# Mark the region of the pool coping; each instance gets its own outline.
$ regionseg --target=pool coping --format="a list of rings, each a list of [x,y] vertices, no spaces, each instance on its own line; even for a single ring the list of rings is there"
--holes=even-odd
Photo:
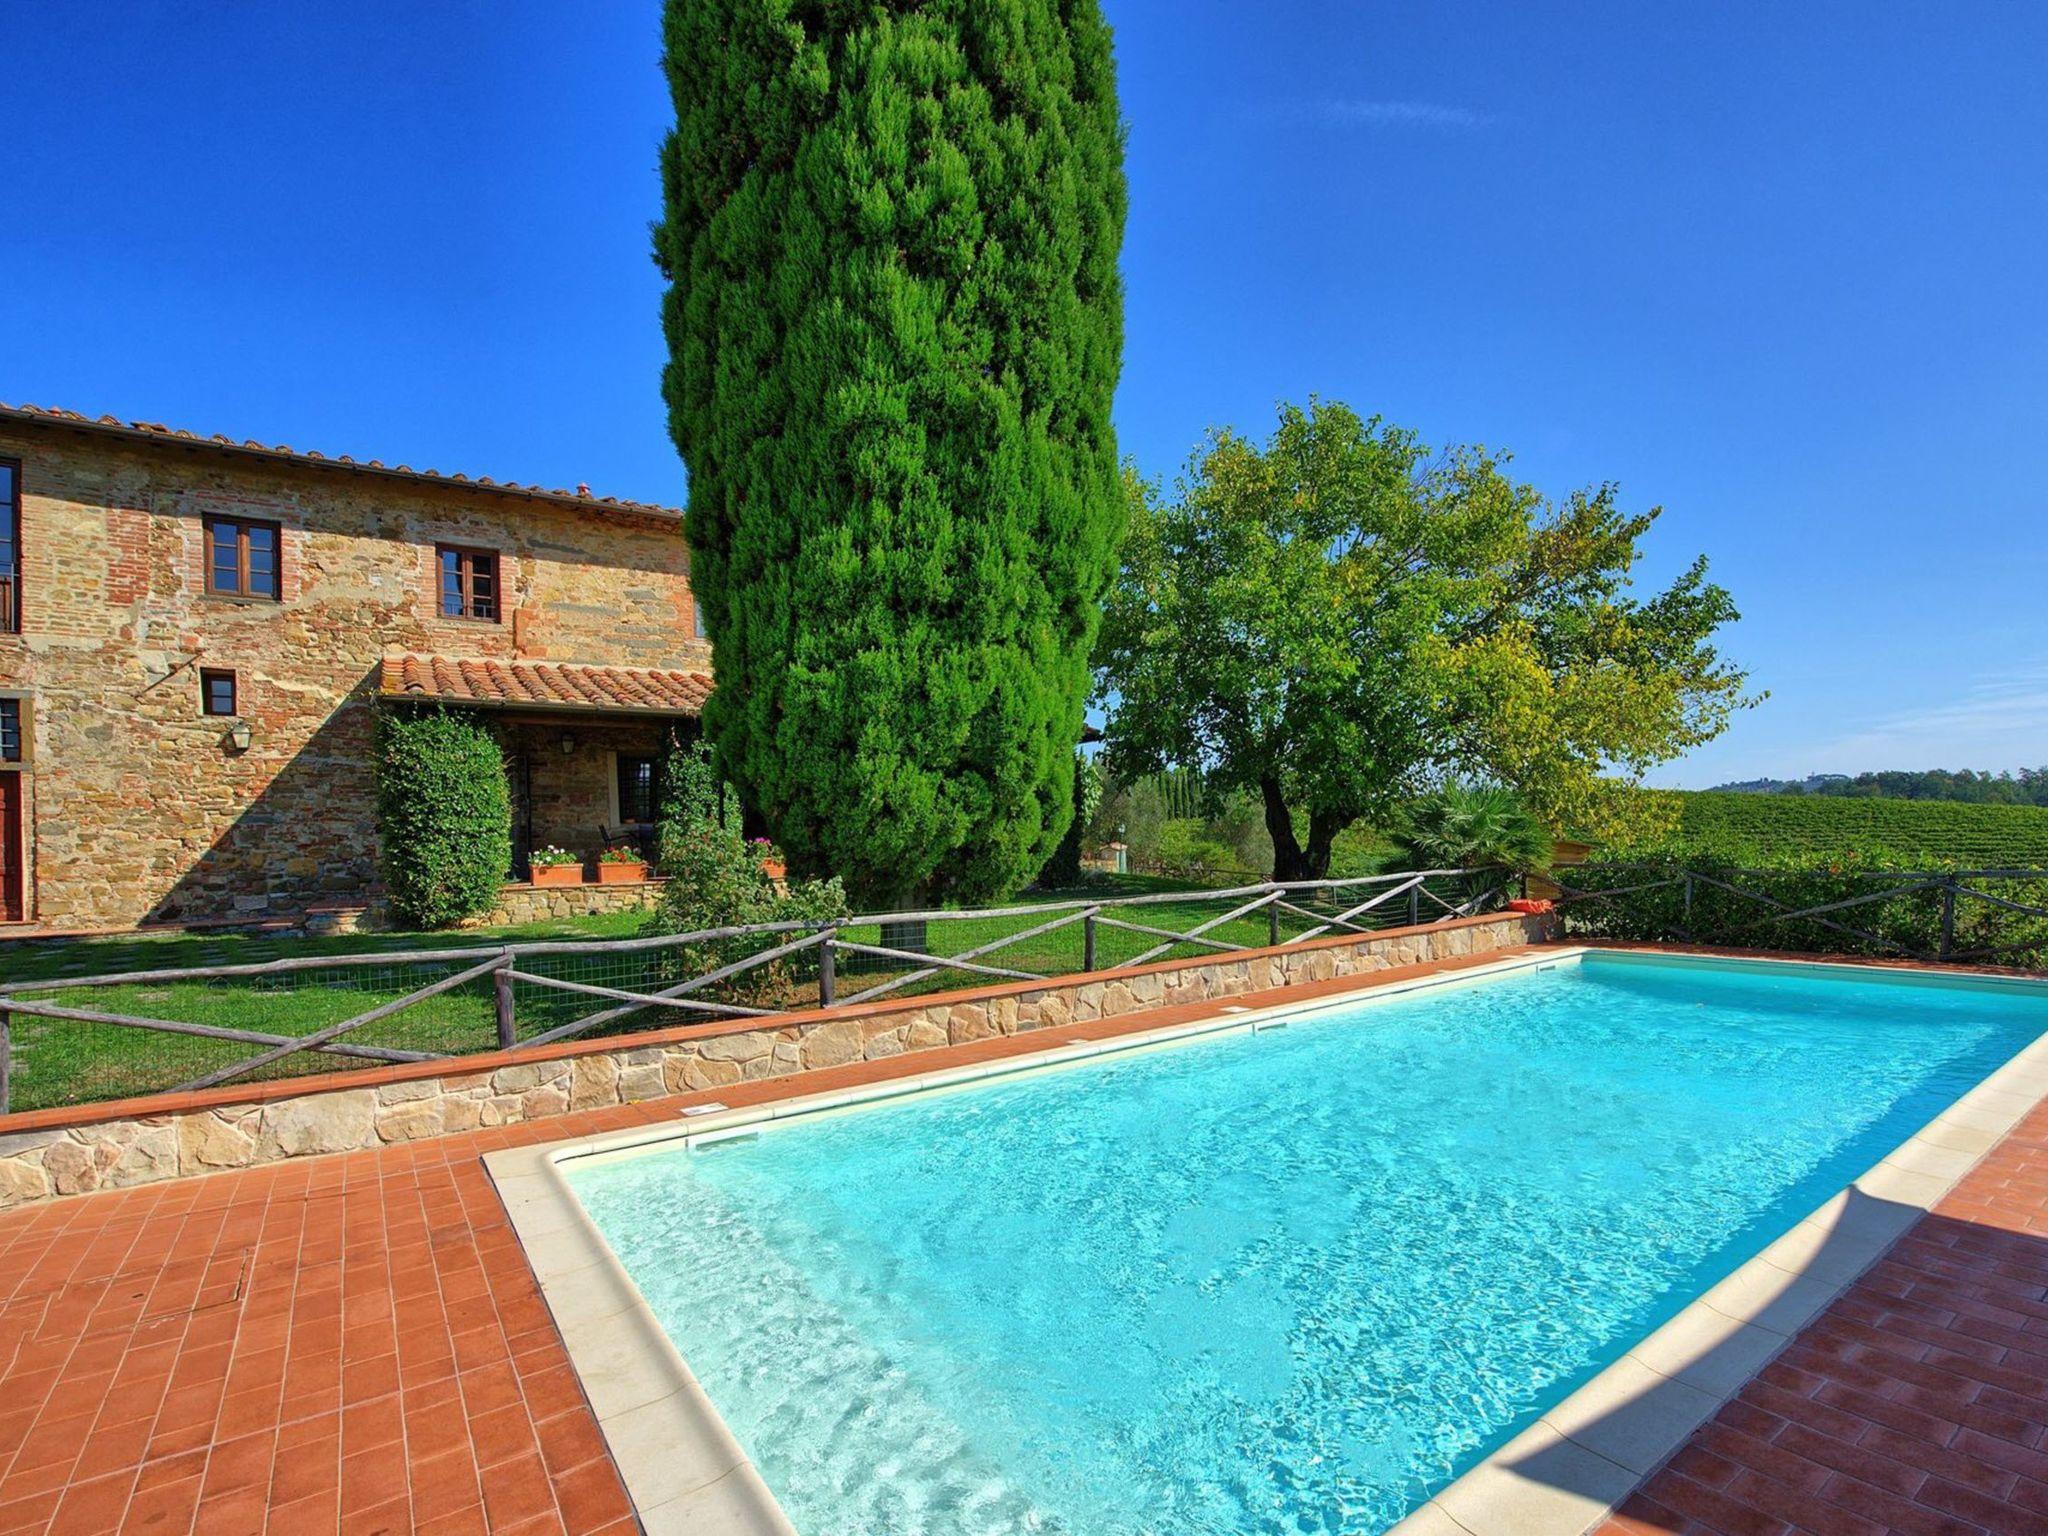
[[[961,1089],[995,1077],[1068,1069],[1098,1057],[1152,1049],[1426,990],[1477,984],[1509,972],[1579,962],[1587,956],[1700,959],[1742,966],[1786,965],[1871,976],[1870,968],[1790,958],[1734,957],[1698,949],[1629,950],[1569,942],[1440,973],[1400,978],[1366,975],[1343,993],[1249,1009],[1220,998],[1211,1016],[1100,1040],[1079,1039],[1023,1055],[729,1109],[707,1106],[682,1110],[675,1122],[495,1151],[483,1157],[647,1536],[798,1536],[794,1527],[565,1180],[560,1165],[589,1158],[646,1155],[784,1120],[848,1110],[907,1095]],[[1387,1536],[1579,1536],[1605,1517],[1979,1161],[2048,1091],[2048,1033],[2042,1034],[1778,1239],[1709,1288],[1567,1398],[1405,1517]],[[1905,974],[2025,986],[2027,979],[1932,967]],[[1516,1469],[1540,1462],[1538,1477]]]
[[[1610,1365],[1397,1523],[1384,1536],[1583,1536],[1602,1522],[1882,1256],[2048,1096],[2048,1032],[2026,1045],[1773,1243],[1708,1288]],[[1687,958],[1744,966],[1796,966],[1871,978],[1872,966],[1677,947],[1644,949],[1576,945],[1582,953],[1655,959]],[[2041,987],[2042,978],[1977,972],[1965,967],[1917,966],[1877,975]]]

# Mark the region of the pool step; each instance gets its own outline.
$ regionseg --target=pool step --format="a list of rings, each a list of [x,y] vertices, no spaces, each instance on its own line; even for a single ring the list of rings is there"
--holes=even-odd
[[[685,1146],[692,1151],[700,1151],[714,1146],[758,1139],[759,1129],[754,1126],[741,1126],[720,1130],[708,1131],[685,1138]]]

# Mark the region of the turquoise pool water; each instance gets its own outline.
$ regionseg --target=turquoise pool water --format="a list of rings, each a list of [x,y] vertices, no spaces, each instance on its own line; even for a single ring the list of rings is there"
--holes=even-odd
[[[748,1140],[568,1167],[570,1182],[803,1536],[1299,1536],[1380,1532],[1866,1168],[2048,1026],[2048,993],[1732,965],[1595,957],[1080,1066],[783,1126]]]

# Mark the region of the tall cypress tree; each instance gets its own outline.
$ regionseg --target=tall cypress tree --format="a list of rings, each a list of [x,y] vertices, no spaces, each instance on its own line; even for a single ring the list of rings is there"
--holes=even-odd
[[[664,60],[678,119],[662,153],[665,217],[655,233],[670,361],[663,377],[672,434],[688,468],[692,578],[715,647],[717,687],[705,716],[722,766],[801,870],[841,874],[859,900],[994,895],[1030,878],[1066,829],[1091,648],[1125,515],[1110,414],[1123,338],[1118,256],[1126,197],[1110,32],[1095,0],[667,0]]]

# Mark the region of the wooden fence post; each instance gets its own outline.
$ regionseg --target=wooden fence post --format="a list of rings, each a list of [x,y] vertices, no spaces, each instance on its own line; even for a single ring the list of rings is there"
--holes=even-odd
[[[512,974],[515,958],[511,949],[506,949],[499,967],[494,974],[495,990],[495,1011],[498,1043],[500,1050],[511,1050],[516,1043],[515,989]]]
[[[1278,894],[1268,905],[1268,946],[1277,947],[1280,943],[1280,930]]]
[[[1954,950],[1957,885],[1956,877],[1950,876],[1942,883],[1941,916],[1941,930],[1939,956],[1944,962],[1951,958]]]
[[[1413,927],[1419,925],[1419,911],[1420,883],[1410,887],[1408,893],[1408,926]]]
[[[833,930],[829,930],[819,946],[819,993],[820,1007],[834,1007],[836,991],[836,948]]]
[[[1092,910],[1083,917],[1083,973],[1093,972],[1096,968],[1097,956],[1097,930],[1096,915]]]

